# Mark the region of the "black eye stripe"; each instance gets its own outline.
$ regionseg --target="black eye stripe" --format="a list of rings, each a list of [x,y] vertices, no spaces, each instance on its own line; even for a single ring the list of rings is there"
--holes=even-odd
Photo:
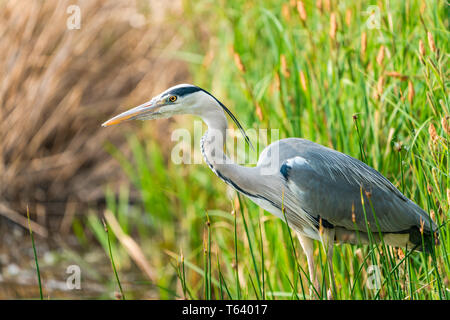
[[[246,142],[253,148],[249,138],[245,132],[243,128],[237,119],[231,112],[227,107],[226,107],[217,99],[211,94],[207,91],[196,86],[185,86],[177,88],[170,90],[171,91],[164,93],[169,96],[174,95],[180,97],[190,94],[195,92],[202,91],[209,95],[219,104],[235,123],[243,135]]]
[[[169,95],[174,95],[180,97],[199,91],[201,91],[203,90],[198,87],[194,86],[184,86],[186,87],[182,87],[176,88],[166,93]]]

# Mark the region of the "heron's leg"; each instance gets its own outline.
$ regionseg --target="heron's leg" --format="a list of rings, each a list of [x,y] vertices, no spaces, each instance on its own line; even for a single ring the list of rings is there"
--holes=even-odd
[[[317,292],[319,294],[320,290],[315,271],[314,261],[313,257],[314,247],[313,245],[314,243],[312,239],[302,235],[301,234],[297,232],[297,237],[298,235],[299,240],[307,259],[310,278],[310,280],[312,284]],[[310,296],[313,297],[314,292],[310,285]]]
[[[328,293],[328,298],[332,299],[331,298],[336,296],[336,285],[332,262],[334,245],[335,235],[335,229],[333,228],[323,228],[322,232],[320,234],[322,244],[326,253],[330,280],[330,286],[332,289],[332,295],[329,291]]]

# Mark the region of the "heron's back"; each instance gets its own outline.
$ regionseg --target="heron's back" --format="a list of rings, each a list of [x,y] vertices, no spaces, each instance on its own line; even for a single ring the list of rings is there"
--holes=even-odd
[[[258,165],[270,160],[279,164],[279,175],[285,182],[287,192],[297,199],[297,204],[293,204],[291,210],[306,212],[313,220],[348,230],[367,231],[367,226],[372,232],[393,233],[405,233],[416,234],[418,230],[428,234],[437,230],[429,215],[416,204],[405,196],[387,179],[377,171],[364,163],[347,155],[315,143],[305,139],[293,138],[278,140],[266,148],[261,154]]]

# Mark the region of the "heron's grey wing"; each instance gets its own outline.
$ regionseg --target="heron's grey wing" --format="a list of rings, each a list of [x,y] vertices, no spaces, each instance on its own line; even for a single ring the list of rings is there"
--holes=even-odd
[[[422,209],[406,197],[380,173],[360,161],[342,153],[302,139],[291,143],[283,149],[294,149],[287,153],[297,155],[284,161],[280,168],[280,172],[286,181],[289,191],[296,196],[302,210],[314,218],[317,222],[328,223],[351,230],[366,230],[365,216],[366,217],[371,231],[378,232],[377,222],[381,232],[403,232],[408,230],[412,227],[420,227],[423,222],[426,231],[430,231],[430,218]],[[435,230],[435,225],[431,222],[433,230]]]

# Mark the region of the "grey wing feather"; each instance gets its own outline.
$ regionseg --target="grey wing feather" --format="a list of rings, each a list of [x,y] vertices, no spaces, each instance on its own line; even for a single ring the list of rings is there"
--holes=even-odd
[[[279,169],[286,182],[289,191],[297,197],[301,210],[309,214],[315,219],[351,230],[366,230],[365,216],[366,217],[371,231],[378,232],[377,222],[381,232],[403,232],[415,227],[419,228],[423,224],[426,231],[435,230],[435,226],[425,211],[405,196],[379,172],[360,161],[349,156],[306,140],[293,138],[280,141],[280,154],[287,156]],[[364,202],[365,214],[363,209],[362,198]],[[366,191],[370,193],[368,198]]]

